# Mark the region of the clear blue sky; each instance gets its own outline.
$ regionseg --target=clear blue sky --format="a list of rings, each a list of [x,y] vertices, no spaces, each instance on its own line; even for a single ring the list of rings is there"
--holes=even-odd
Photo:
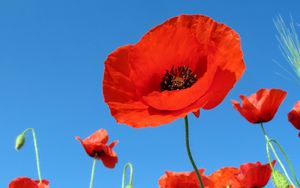
[[[184,145],[184,128],[182,119],[157,128],[134,129],[125,125],[118,125],[110,115],[109,109],[104,102],[102,93],[103,63],[109,53],[119,46],[136,42],[151,28],[171,17],[182,14],[204,14],[235,29],[241,35],[243,51],[247,69],[242,78],[219,107],[209,111],[202,111],[199,119],[190,116],[191,132],[191,146],[197,165],[206,168],[207,175],[223,166],[238,166],[242,163],[259,161],[267,162],[264,139],[260,128],[250,124],[233,109],[230,100],[237,99],[240,94],[250,94],[263,87],[272,88],[283,88],[289,93],[273,121],[265,125],[269,135],[281,142],[300,177],[300,166],[299,153],[300,141],[297,136],[298,132],[288,123],[286,114],[300,97],[299,93],[300,87],[296,82],[276,75],[276,72],[284,72],[272,61],[275,60],[287,67],[278,47],[278,43],[275,37],[276,32],[272,20],[280,13],[287,21],[291,14],[296,22],[300,23],[299,0],[280,1],[276,0],[271,1],[209,0],[159,0],[145,1],[141,0],[111,1],[102,1],[96,0],[86,1],[54,0],[50,1],[30,0],[1,0],[0,5],[0,167],[0,187],[7,187],[10,180],[18,176],[37,178],[31,135],[21,153],[14,150],[14,138],[27,127],[34,127],[37,133],[43,177],[50,180],[52,188],[81,188],[88,187],[92,163],[92,159],[87,156],[79,143],[74,138],[78,135],[84,138],[101,127],[107,129],[111,140],[117,139],[121,142],[115,148],[120,161],[114,170],[106,169],[101,163],[97,164],[94,187],[121,187],[121,172],[124,164],[130,160],[134,166],[134,187],[139,188],[148,188],[157,187],[157,181],[165,170],[182,171],[192,171]]]

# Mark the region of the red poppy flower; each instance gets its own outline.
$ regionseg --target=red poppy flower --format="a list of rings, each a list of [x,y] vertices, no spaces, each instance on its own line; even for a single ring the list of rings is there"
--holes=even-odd
[[[287,94],[288,93],[284,91],[279,89],[260,89],[254,94],[248,97],[241,95],[240,97],[242,101],[242,107],[238,101],[232,100],[233,106],[235,109],[239,111],[241,115],[245,117],[248,121],[255,124],[256,123],[268,122],[269,121],[273,118],[280,105],[284,99]]]
[[[241,173],[237,174],[237,177],[243,186],[247,188],[260,188],[265,186],[268,182],[271,176],[272,172],[272,170],[269,163],[263,165],[259,162],[256,163],[247,163],[240,166],[240,172]],[[276,161],[273,161],[272,164],[274,166]]]
[[[160,188],[199,188],[200,186],[199,181],[195,172],[194,171],[190,172],[174,172],[166,171],[164,175],[159,179],[159,184]],[[199,172],[201,175],[203,183],[205,187],[206,188],[213,188],[213,182],[212,182],[203,174],[204,170],[200,169]]]
[[[183,15],[169,19],[164,23],[150,30],[137,44],[120,47],[109,55],[105,62],[105,68],[103,84],[103,92],[105,100],[118,123],[123,123],[137,128],[141,127],[154,126],[168,123],[178,118],[186,116],[189,112],[193,112],[199,116],[199,109],[210,109],[215,107],[222,101],[233,86],[239,80],[245,69],[240,43],[239,35],[233,30],[226,25],[216,22],[208,17],[200,15]]]
[[[293,108],[288,114],[288,119],[296,129],[300,130],[300,101],[297,101]],[[300,132],[298,136],[300,137]]]
[[[27,177],[19,177],[15,179],[10,182],[9,187],[10,188],[49,188],[49,181],[47,180],[42,180],[41,182],[38,180],[33,180]]]
[[[215,172],[211,175],[210,174],[209,178],[213,183],[214,181],[214,187],[217,188],[228,188],[226,187],[235,188],[242,188],[242,184],[239,181],[236,176],[240,171],[238,168],[230,167],[224,167]]]
[[[113,147],[119,142],[114,140],[111,144],[107,145],[108,139],[109,139],[107,131],[103,129],[100,129],[88,137],[83,140],[81,140],[81,138],[77,136],[76,139],[80,141],[85,150],[88,155],[94,158],[101,160],[106,167],[110,168],[114,168],[116,163],[118,162],[118,158],[116,154],[113,150]]]
[[[256,163],[246,163],[240,166],[240,168],[230,167],[225,167],[220,169],[213,173],[209,176],[204,176],[204,170],[200,169],[199,171],[203,180],[205,188],[228,188],[226,187],[235,188],[261,188],[267,184],[271,176],[271,169],[269,164],[262,165],[258,162]],[[194,171],[192,172],[167,172],[160,178],[159,183],[160,188],[199,188],[199,184],[198,180]],[[273,161],[272,164],[275,165],[275,161]]]

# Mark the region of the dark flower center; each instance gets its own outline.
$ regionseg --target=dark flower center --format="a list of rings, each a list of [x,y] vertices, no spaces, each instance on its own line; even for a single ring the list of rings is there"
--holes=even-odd
[[[99,151],[93,150],[93,157],[98,157],[104,154],[104,151],[102,150]]]
[[[168,90],[168,91],[175,90],[179,90],[191,87],[197,80],[197,75],[193,73],[193,71],[189,68],[186,66],[180,66],[176,68],[175,69],[173,65],[171,69],[172,70],[166,70],[166,72],[162,79],[162,81],[160,85],[161,91]]]

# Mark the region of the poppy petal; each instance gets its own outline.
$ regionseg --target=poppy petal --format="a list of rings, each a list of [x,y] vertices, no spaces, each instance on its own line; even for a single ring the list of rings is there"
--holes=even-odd
[[[20,177],[18,178],[17,178],[11,182],[10,181],[9,188],[37,188],[37,186],[35,182],[31,179],[26,177]]]
[[[107,131],[103,129],[100,129],[88,137],[84,139],[84,142],[89,143],[97,143],[106,144],[108,141],[108,135]]]
[[[263,165],[259,162],[256,163],[247,163],[240,166],[240,172],[241,173],[237,174],[237,177],[242,184],[243,186],[252,188],[259,187],[264,187],[268,182],[271,176],[272,172],[272,170],[269,164],[270,163]],[[274,166],[276,162],[277,161],[273,161],[272,164]]]
[[[179,118],[185,117],[189,112],[193,112],[199,110],[199,106],[205,105],[206,101],[197,101],[189,106],[182,110],[174,111],[159,111],[155,109],[148,107],[141,103],[135,103],[131,105],[129,105],[121,103],[110,103],[110,108],[113,115],[116,119],[118,123],[124,123],[136,128],[141,128],[149,126],[158,126],[162,124],[166,124]]]
[[[293,108],[288,114],[288,119],[289,121],[296,129],[300,130],[300,101],[297,101]],[[299,136],[300,138],[300,134],[299,132]]]
[[[164,175],[159,179],[159,187],[162,188],[199,188],[200,185],[195,172],[194,171],[190,172],[176,172],[166,171]],[[199,169],[199,172],[202,178],[203,183],[205,186],[205,188],[213,188],[213,182],[212,182],[203,174],[204,170],[203,169]]]
[[[106,102],[114,101],[117,102],[126,102],[132,100],[136,97],[136,91],[134,85],[134,83],[130,77],[131,71],[128,57],[129,52],[132,46],[127,46],[121,47],[109,55],[105,63],[105,67],[103,83],[103,94]]]
[[[240,183],[236,177],[236,174],[240,172],[239,169],[232,167],[224,167],[226,168],[222,168],[212,174],[208,177],[210,180],[214,182],[214,186],[218,188],[225,187],[236,188],[240,188],[242,187]]]
[[[161,80],[166,71],[171,69],[171,67],[186,66],[192,69],[196,74],[201,76],[203,74],[203,70],[206,64],[201,62],[205,61],[207,53],[206,46],[209,45],[198,40],[193,27],[200,22],[204,23],[203,27],[199,28],[197,32],[201,32],[202,36],[206,41],[209,39],[211,30],[216,24],[210,18],[202,16],[187,16],[183,15],[171,19],[149,31],[134,47],[133,51],[130,54],[130,61],[133,72],[134,70],[133,77],[137,90],[144,95],[145,95],[153,91],[159,91]]]
[[[194,111],[193,113],[195,116],[195,117],[199,118],[200,114],[200,110],[196,110],[198,111]]]
[[[169,110],[171,111],[180,110],[190,105],[203,96],[207,91],[210,87],[213,80],[214,76],[216,73],[216,69],[212,67],[210,67],[207,71],[192,87],[185,89],[181,90],[169,91],[165,91],[161,92],[155,91],[146,96],[143,97],[143,101],[145,101],[147,105],[159,110]]]
[[[114,141],[110,144],[109,145],[110,148],[113,149],[113,147],[119,143],[119,142],[120,141],[116,140]]]
[[[27,177],[19,177],[15,179],[10,182],[9,187],[10,188],[48,188],[49,186],[49,181],[47,180],[42,180],[41,182],[38,180],[33,180]]]
[[[268,121],[273,118],[275,113],[277,112],[278,108],[286,96],[287,94],[288,93],[284,91],[279,89],[271,89],[268,94],[264,94],[269,96],[265,98],[265,100],[261,107],[261,113],[264,114],[263,121]]]
[[[210,88],[209,88],[207,93],[202,97],[199,100],[207,101],[203,107],[205,109],[211,109],[213,108],[222,102],[227,94],[232,88],[234,84],[236,81],[235,74],[227,70],[222,70],[219,68],[218,68],[213,81]]]
[[[232,100],[233,107],[238,111],[239,111],[242,116],[246,118],[249,122],[253,123],[257,123],[261,121],[260,116],[260,114],[256,107],[251,103],[249,102],[248,98],[242,95],[240,97],[242,100],[242,105],[241,107],[240,103],[234,100]]]
[[[108,135],[107,131],[103,129],[100,129],[82,141],[79,136],[75,138],[80,141],[80,142],[84,148],[87,154],[91,157],[101,160],[106,167],[110,168],[114,168],[116,163],[118,162],[117,154],[113,151],[113,147],[119,142],[114,140],[111,144],[107,145],[108,139]]]
[[[118,162],[118,158],[114,152],[112,155],[104,155],[100,157],[102,158],[100,158],[102,161],[105,167],[106,166],[108,168],[114,168],[117,162]]]

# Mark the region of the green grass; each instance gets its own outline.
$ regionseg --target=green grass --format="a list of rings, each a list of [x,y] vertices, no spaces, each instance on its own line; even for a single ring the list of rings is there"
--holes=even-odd
[[[280,47],[285,58],[287,60],[299,79],[300,77],[300,45],[298,36],[293,22],[292,20],[288,26],[284,21],[281,16],[278,16],[274,21],[275,26],[278,32],[278,36],[277,37],[280,44]]]

